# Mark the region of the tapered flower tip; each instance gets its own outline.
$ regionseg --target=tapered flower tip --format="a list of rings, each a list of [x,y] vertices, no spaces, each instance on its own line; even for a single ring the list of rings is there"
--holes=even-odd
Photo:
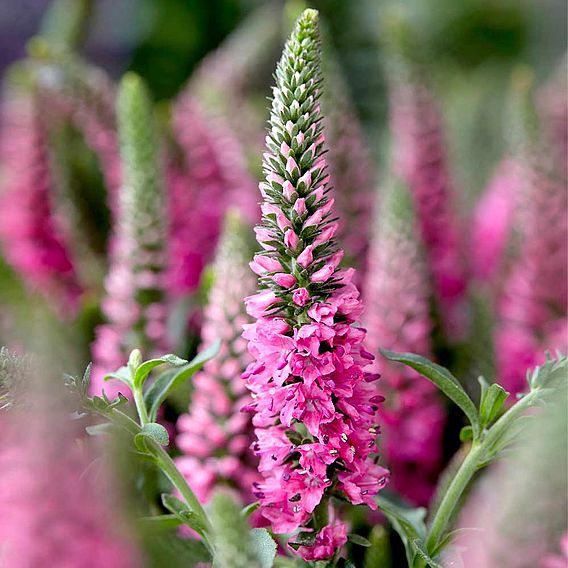
[[[319,17],[319,12],[314,9],[305,9],[302,13],[298,19],[296,23],[296,29],[304,29],[313,28],[318,25]]]
[[[290,37],[289,44],[294,44],[297,42],[301,45],[303,41],[314,42],[319,42],[319,32],[318,28],[319,14],[317,10],[311,9],[306,9],[301,14],[296,21],[293,32]]]
[[[142,114],[149,115],[151,114],[149,93],[141,77],[132,72],[127,72],[120,83],[117,98],[117,112],[119,120],[122,124],[120,125],[125,125],[128,117],[135,113],[139,115]]]
[[[510,101],[506,118],[507,126],[506,130],[509,138],[509,145],[514,149],[523,148],[535,141],[538,137],[538,119],[533,97],[534,87],[534,72],[532,68],[526,65],[518,65],[513,70],[511,74]]]

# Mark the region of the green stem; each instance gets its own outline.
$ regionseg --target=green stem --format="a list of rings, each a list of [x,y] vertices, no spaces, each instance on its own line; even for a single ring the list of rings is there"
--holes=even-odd
[[[457,471],[445,494],[440,503],[432,522],[428,536],[426,540],[426,547],[428,551],[434,550],[438,545],[442,538],[462,495],[475,473],[479,467],[480,459],[483,455],[484,449],[483,444],[474,443],[471,448],[468,454]]]
[[[207,515],[201,504],[193,492],[169,455],[161,446],[152,440],[147,440],[146,443],[150,452],[155,459],[158,466],[168,478],[181,495],[191,510],[198,518],[207,530],[203,536],[204,542],[210,551],[213,551],[209,537],[212,530],[211,524]]]
[[[133,388],[132,391],[134,400],[136,407],[140,420],[142,426],[150,422],[150,421],[143,395],[142,388]]]
[[[464,492],[476,471],[495,456],[491,455],[492,449],[499,440],[507,431],[514,420],[529,407],[533,406],[535,402],[543,393],[542,389],[535,389],[529,393],[508,410],[491,428],[482,434],[479,440],[474,440],[469,452],[458,469],[438,507],[432,521],[426,543],[427,550],[431,553],[436,550],[443,537],[447,527]]]

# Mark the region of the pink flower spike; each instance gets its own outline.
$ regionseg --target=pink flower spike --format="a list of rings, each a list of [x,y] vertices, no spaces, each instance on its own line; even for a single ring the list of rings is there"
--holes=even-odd
[[[313,530],[315,509],[327,506],[330,487],[339,487],[348,501],[376,508],[374,497],[387,481],[385,470],[376,465],[379,400],[375,385],[366,381],[372,375],[364,369],[368,363],[363,346],[366,331],[358,325],[362,307],[357,289],[352,283],[353,270],[339,270],[335,278],[331,277],[342,257],[333,238],[337,226],[328,219],[333,200],[329,197],[329,177],[326,173],[325,149],[314,143],[321,132],[322,119],[318,101],[320,80],[317,11],[305,10],[286,46],[276,75],[279,88],[272,103],[270,149],[279,148],[283,142],[293,149],[296,162],[280,153],[262,162],[265,175],[281,170],[280,164],[288,162],[291,183],[307,172],[311,172],[298,187],[302,197],[292,204],[282,192],[271,191],[265,198],[262,223],[274,245],[273,255],[298,278],[297,289],[280,287],[274,279],[260,278],[260,290],[249,312],[257,318],[255,323],[245,327],[243,336],[254,359],[242,376],[252,396],[253,423],[257,440],[252,446],[260,460],[259,469],[263,480],[255,485],[255,496],[260,501],[259,513],[276,533],[294,533],[299,530]],[[317,528],[313,546],[299,546],[299,554],[310,561],[331,558],[346,543],[346,526],[334,520],[330,501],[330,520],[327,526]],[[294,228],[282,231],[274,224],[273,207],[278,208]],[[304,134],[301,147],[293,138],[301,127]],[[283,92],[296,99],[297,104],[282,100]],[[340,479],[339,474],[346,467],[351,474]],[[315,243],[323,235],[330,238]],[[298,164],[302,164],[302,171],[296,171]]]

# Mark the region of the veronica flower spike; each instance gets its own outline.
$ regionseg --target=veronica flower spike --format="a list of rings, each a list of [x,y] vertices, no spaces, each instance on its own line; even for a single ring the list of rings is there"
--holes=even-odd
[[[141,79],[133,74],[129,74],[122,80],[117,102],[117,108],[124,178],[121,190],[119,216],[114,227],[111,246],[111,265],[105,281],[106,294],[101,305],[106,321],[96,329],[96,338],[92,346],[93,366],[91,389],[94,394],[100,394],[103,389],[110,397],[125,389],[114,379],[105,384],[103,377],[121,364],[131,350],[138,346],[150,357],[169,350],[167,325],[168,309],[164,287],[164,275],[166,264],[164,244],[166,230],[163,182],[158,155],[158,143],[149,95]]]
[[[354,270],[337,268],[343,255],[334,238],[338,226],[331,213],[333,202],[324,152],[324,137],[319,100],[321,95],[320,48],[317,11],[307,9],[299,18],[278,64],[263,165],[265,180],[259,184],[262,197],[262,223],[255,229],[262,251],[256,254],[250,266],[259,277],[260,291],[246,299],[247,311],[257,321],[245,327],[244,336],[249,342],[249,350],[254,359],[243,375],[254,400],[247,408],[252,411],[257,441],[253,445],[263,480],[255,485],[255,493],[260,502],[260,512],[271,524],[275,534],[302,532],[288,541],[306,561],[332,557],[347,541],[346,526],[335,517],[330,497],[332,492],[351,502],[376,508],[374,497],[386,483],[388,472],[376,463],[379,397],[372,382],[379,377],[364,370],[374,357],[363,348],[365,330],[355,324],[363,311],[358,291],[351,282]]]

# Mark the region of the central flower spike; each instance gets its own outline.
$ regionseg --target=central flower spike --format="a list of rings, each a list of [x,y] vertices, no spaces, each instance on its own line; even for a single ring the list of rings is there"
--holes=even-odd
[[[265,179],[259,186],[263,197],[261,225],[256,228],[257,239],[262,248],[250,265],[259,278],[261,291],[245,300],[248,312],[257,322],[246,326],[243,336],[249,341],[249,350],[255,359],[243,375],[254,399],[250,407],[257,440],[253,445],[263,479],[255,488],[261,511],[276,533],[291,533],[304,526],[307,533],[298,538],[300,555],[309,560],[327,558],[346,542],[345,525],[329,521],[330,494],[339,494],[352,503],[376,508],[374,497],[386,483],[388,472],[376,464],[379,401],[373,381],[379,377],[363,370],[374,358],[361,346],[366,332],[355,324],[362,311],[358,290],[351,282],[354,270],[337,268],[343,256],[334,239],[338,225],[333,217],[319,99],[321,94],[320,49],[317,11],[307,9],[298,20],[278,65],[263,166]]]

